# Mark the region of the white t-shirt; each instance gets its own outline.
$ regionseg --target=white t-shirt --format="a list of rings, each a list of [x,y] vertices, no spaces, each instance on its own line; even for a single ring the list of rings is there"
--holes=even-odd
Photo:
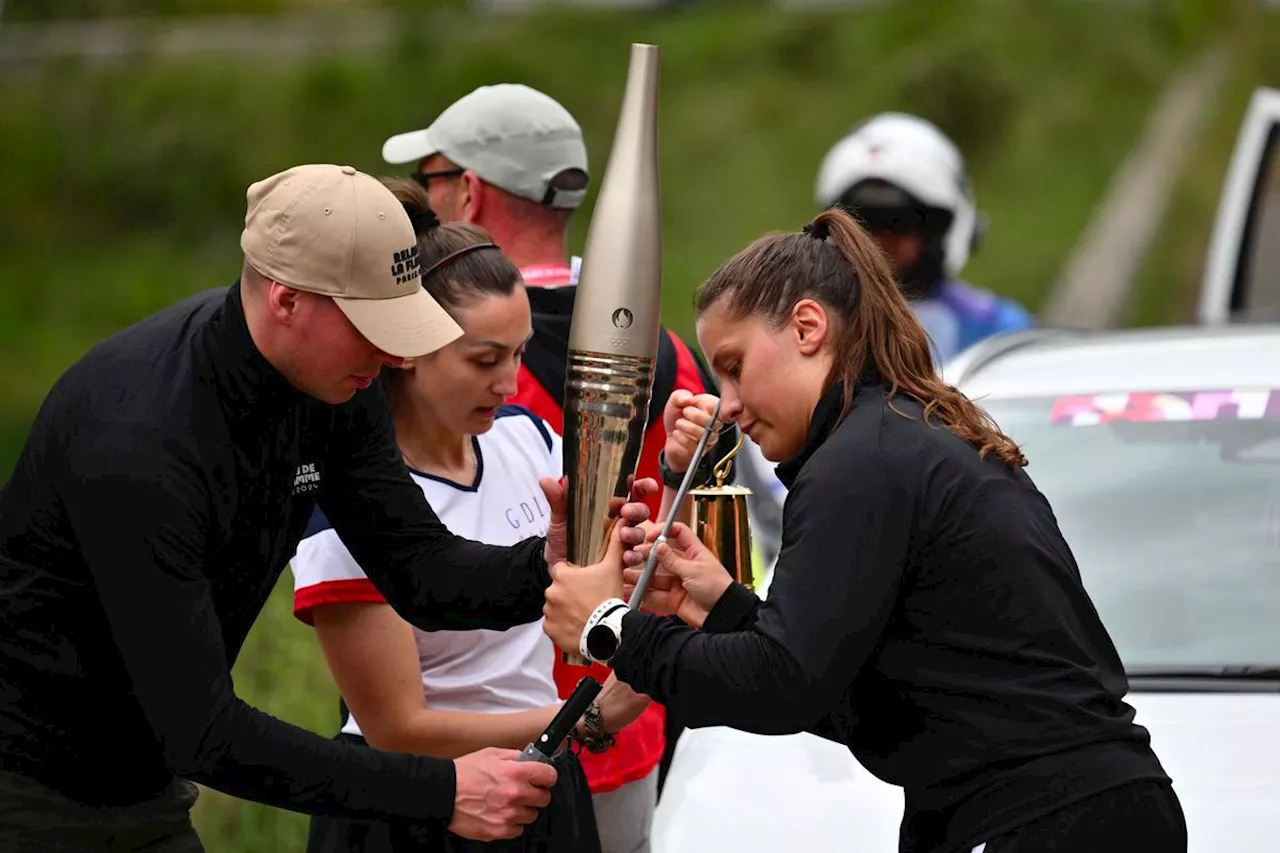
[[[411,470],[411,475],[444,525],[457,535],[487,544],[511,545],[529,537],[545,535],[550,513],[537,479],[562,476],[562,440],[540,417],[524,407],[502,406],[490,431],[473,438],[477,461],[476,483],[461,484]],[[433,709],[464,712],[511,712],[547,706],[559,701],[552,674],[555,650],[540,620],[505,630],[424,631],[414,628],[426,703]],[[385,602],[318,508],[290,565],[295,579],[294,613],[301,621],[311,624],[311,609],[328,603]],[[359,726],[349,713],[341,731],[359,736]]]

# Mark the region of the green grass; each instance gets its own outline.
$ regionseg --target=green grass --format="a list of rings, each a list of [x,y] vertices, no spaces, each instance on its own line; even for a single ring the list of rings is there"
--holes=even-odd
[[[247,639],[232,674],[236,692],[246,702],[310,730],[330,736],[338,727],[338,695],[312,631],[292,616],[293,585],[291,572],[285,571]],[[209,853],[220,851],[295,851],[299,853],[305,848],[307,818],[303,815],[248,803],[203,787],[192,818]]]
[[[968,153],[980,204],[992,217],[989,238],[966,272],[972,281],[1038,306],[1164,81],[1210,37],[1246,42],[1249,32],[1213,0],[1155,4],[918,0],[847,13],[788,14],[745,6],[660,15],[567,12],[503,19],[405,14],[401,42],[366,56],[317,58],[302,62],[199,60],[88,68],[71,63],[6,78],[0,93],[0,396],[0,477],[9,472],[31,418],[52,381],[93,342],[190,291],[231,283],[240,265],[237,242],[247,183],[299,162],[345,162],[381,175],[380,144],[387,135],[424,124],[449,102],[481,83],[517,79],[552,93],[576,114],[586,130],[594,175],[604,173],[630,41],[652,41],[663,46],[660,130],[664,233],[664,311],[669,326],[689,334],[691,290],[724,259],[762,232],[798,229],[814,211],[812,187],[820,156],[854,121],[877,109],[906,109],[934,118]],[[328,736],[336,725],[335,694],[311,632],[290,616],[291,578],[286,573],[233,670],[238,694],[264,710]],[[307,818],[206,792],[195,815],[209,852],[302,850]],[[571,245],[581,248],[590,207],[575,217]],[[1190,193],[1187,216],[1201,216],[1206,195]]]

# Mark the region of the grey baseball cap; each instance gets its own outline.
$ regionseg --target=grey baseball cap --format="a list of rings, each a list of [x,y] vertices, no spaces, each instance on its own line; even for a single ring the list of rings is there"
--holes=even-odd
[[[392,136],[383,143],[382,158],[389,164],[415,163],[437,152],[474,173],[484,181],[526,199],[558,208],[576,208],[586,196],[587,154],[579,124],[561,104],[544,93],[521,84],[503,83],[479,87],[445,109],[429,127]],[[565,181],[562,175],[574,169],[582,173],[579,181]]]

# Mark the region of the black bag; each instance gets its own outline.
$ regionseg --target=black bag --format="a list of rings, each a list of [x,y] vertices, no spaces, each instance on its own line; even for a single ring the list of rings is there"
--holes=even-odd
[[[566,749],[556,755],[552,763],[557,771],[557,781],[551,792],[551,802],[517,839],[478,843],[451,833],[443,822],[415,823],[392,819],[383,821],[324,816],[312,816],[306,853],[482,853],[602,853],[588,781],[575,753]],[[363,737],[339,733],[337,740],[364,745]]]

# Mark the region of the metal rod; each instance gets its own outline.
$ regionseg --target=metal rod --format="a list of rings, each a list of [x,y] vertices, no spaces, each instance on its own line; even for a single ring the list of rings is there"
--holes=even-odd
[[[689,466],[678,490],[673,504],[663,525],[662,531],[651,547],[644,568],[628,603],[630,609],[635,610],[640,607],[656,567],[658,546],[666,541],[699,466],[710,436],[716,432],[716,424],[721,408],[721,400],[717,399],[711,422],[704,431],[696,447]]]

